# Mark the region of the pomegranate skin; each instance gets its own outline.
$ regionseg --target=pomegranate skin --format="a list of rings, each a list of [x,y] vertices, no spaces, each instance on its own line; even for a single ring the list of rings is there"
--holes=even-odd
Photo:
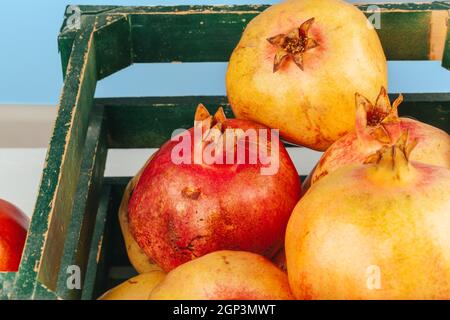
[[[193,261],[188,262],[172,270],[160,284],[154,288],[150,295],[149,300],[293,300],[288,283],[287,275],[265,258],[256,254],[247,252],[223,250],[210,253]]]
[[[413,162],[406,164],[391,159],[381,164],[356,164],[343,167],[329,174],[313,185],[298,203],[291,216],[286,233],[286,250],[288,274],[291,288],[297,299],[450,299],[450,209],[450,171],[445,168]],[[396,150],[393,154],[396,158],[400,152]]]
[[[280,130],[281,136],[288,141],[314,149],[323,151],[339,138],[354,129],[355,122],[354,93],[358,92],[369,98],[375,98],[381,85],[387,86],[387,70],[386,59],[376,32],[367,21],[363,13],[353,5],[339,0],[289,0],[272,6],[250,21],[230,59],[226,77],[227,95],[236,118],[252,120]],[[277,71],[273,72],[274,58],[278,49],[266,40],[280,34],[287,34],[311,18],[315,19],[308,33],[318,45],[303,54],[303,71],[290,58],[286,59]]]
[[[261,164],[217,165],[191,164],[174,164],[171,159],[172,150],[179,141],[168,141],[157,152],[144,170],[129,202],[128,213],[131,232],[142,250],[165,271],[169,271],[183,263],[217,250],[236,250],[249,251],[271,257],[282,245],[286,225],[291,212],[300,196],[300,181],[294,166],[284,146],[280,143],[279,148],[279,171],[273,175],[260,175]],[[262,125],[243,120],[228,119],[223,122],[224,128],[240,128],[244,130],[251,128],[267,128]],[[193,128],[188,132],[193,137]]]
[[[7,201],[0,199],[0,272],[17,272],[19,266],[22,253],[26,238],[29,221],[28,217],[16,207]]]

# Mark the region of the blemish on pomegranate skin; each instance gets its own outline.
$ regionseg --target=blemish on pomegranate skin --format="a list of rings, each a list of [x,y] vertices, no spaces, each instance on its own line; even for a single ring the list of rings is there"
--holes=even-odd
[[[316,181],[329,174],[328,173],[328,172],[329,171],[325,170],[319,174],[316,178],[315,181]]]
[[[221,256],[224,261],[225,264],[228,265],[230,264],[229,261],[228,261],[226,256]]]
[[[183,197],[193,200],[198,200],[199,196],[200,198],[201,191],[199,188],[191,187],[190,186],[184,188],[181,193]]]

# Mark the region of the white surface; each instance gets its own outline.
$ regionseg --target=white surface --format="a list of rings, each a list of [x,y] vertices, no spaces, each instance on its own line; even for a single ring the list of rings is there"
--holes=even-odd
[[[40,179],[46,155],[46,149],[0,149],[0,198],[10,201],[24,211],[27,215],[31,216],[37,196]],[[133,176],[143,165],[155,149],[117,149],[109,151],[105,172],[105,176]],[[302,148],[289,148],[288,150],[300,175],[304,175],[308,174],[320,157],[321,153]]]

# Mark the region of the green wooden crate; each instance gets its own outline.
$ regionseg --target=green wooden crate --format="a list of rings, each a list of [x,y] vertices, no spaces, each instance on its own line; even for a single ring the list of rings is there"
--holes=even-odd
[[[126,254],[117,219],[117,212],[124,188],[130,178],[103,178],[108,148],[143,148],[158,147],[169,138],[174,128],[190,128],[196,105],[202,101],[214,111],[217,105],[225,105],[227,114],[232,115],[225,96],[210,96],[94,99],[95,88],[98,81],[134,63],[176,62],[210,62],[227,61],[246,24],[267,5],[250,6],[205,6],[147,7],[79,6],[81,25],[76,31],[67,27],[73,16],[72,12],[67,14],[58,40],[65,80],[54,130],[49,147],[37,201],[19,273],[0,273],[0,299],[94,299],[107,289],[134,274]],[[380,4],[382,27],[379,34],[389,60],[441,60],[443,67],[450,69],[450,31],[447,27],[450,2],[433,2],[417,4]],[[450,132],[450,84],[448,93],[406,94],[400,113],[411,116]],[[68,266],[80,266],[82,278],[82,289],[68,289]],[[357,5],[369,16],[371,7],[367,5]]]

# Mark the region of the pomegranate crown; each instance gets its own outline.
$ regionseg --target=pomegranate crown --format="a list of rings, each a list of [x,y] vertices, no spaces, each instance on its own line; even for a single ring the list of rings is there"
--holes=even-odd
[[[374,105],[364,96],[358,93],[355,94],[356,106],[356,132],[358,136],[364,140],[374,138],[378,141],[385,144],[393,143],[391,134],[400,130],[398,112],[398,107],[403,100],[403,96],[400,94],[391,106],[391,104],[385,88],[382,86]],[[387,130],[388,125],[395,130]]]
[[[226,144],[225,130],[232,131],[233,135],[233,145],[236,143],[235,138],[239,139],[243,135],[241,130],[229,128],[225,128],[224,123],[227,119],[223,108],[219,106],[219,107],[215,114],[212,116],[204,105],[200,103],[197,107],[194,118],[194,127],[201,127],[202,137],[201,142],[205,142],[205,145],[212,143],[214,145],[218,147]]]
[[[291,58],[298,67],[302,70],[304,69],[303,56],[305,52],[318,46],[318,44],[314,39],[309,36],[309,31],[316,18],[310,18],[304,22],[298,27],[286,34],[279,34],[269,38],[266,40],[277,48],[274,59],[273,72],[277,72],[283,63],[287,58]]]
[[[391,171],[393,170],[396,174],[396,178],[400,179],[403,175],[403,173],[409,170],[409,162],[410,154],[417,144],[417,139],[410,141],[409,136],[409,131],[404,131],[394,145],[389,145],[391,146],[386,145],[381,148],[374,154],[369,156],[363,164],[376,164],[378,169],[386,169]]]
[[[204,105],[200,103],[197,107],[194,118],[194,125],[201,125],[204,133],[205,131],[205,139],[214,128],[220,132],[223,132],[223,124],[226,120],[226,116],[222,107],[220,105],[214,116],[211,116],[207,109]]]

